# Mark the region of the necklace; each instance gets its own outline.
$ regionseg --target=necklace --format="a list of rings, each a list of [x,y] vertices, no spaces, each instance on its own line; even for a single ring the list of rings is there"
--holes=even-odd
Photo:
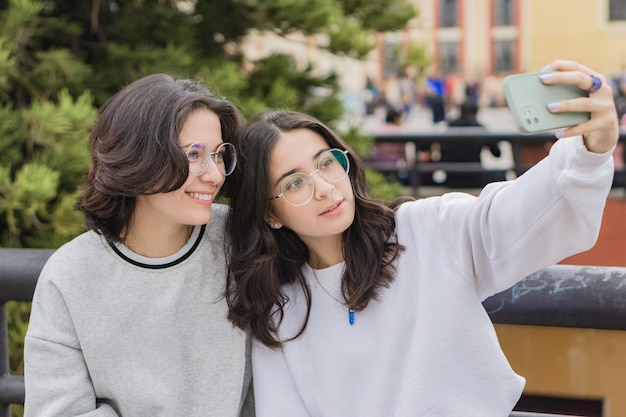
[[[317,276],[315,269],[311,267],[312,268],[310,268],[317,283],[321,288],[330,298],[334,300],[338,303],[342,305],[347,305],[343,302],[335,297],[322,285]],[[348,310],[348,321],[351,326],[354,325],[355,319],[355,314],[353,309],[351,306],[347,306]]]

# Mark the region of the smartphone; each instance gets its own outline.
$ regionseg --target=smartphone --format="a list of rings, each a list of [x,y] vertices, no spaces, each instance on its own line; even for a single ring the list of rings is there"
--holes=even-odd
[[[534,73],[515,74],[505,77],[503,81],[503,88],[507,104],[511,112],[517,128],[521,133],[528,134],[550,131],[573,126],[589,120],[591,114],[587,112],[576,112],[550,113],[547,107],[549,103],[581,97],[588,97],[587,92],[574,85],[564,84],[543,85],[539,77],[546,72],[532,72]]]

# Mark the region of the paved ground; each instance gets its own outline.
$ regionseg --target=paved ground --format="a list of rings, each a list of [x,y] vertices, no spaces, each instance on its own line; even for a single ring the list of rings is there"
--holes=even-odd
[[[512,115],[507,107],[498,107],[496,108],[484,108],[479,111],[478,115],[478,119],[486,128],[495,132],[510,131],[516,131]],[[407,128],[414,128],[418,129],[422,126],[432,126],[431,117],[431,112],[427,108],[419,107],[412,112],[411,116],[407,121]]]
[[[505,132],[516,131],[512,115],[507,107],[499,107],[495,108],[481,108],[478,114],[478,120],[488,129],[495,132]],[[401,127],[402,131],[413,132],[418,132],[441,131],[447,129],[445,122],[436,125],[432,123],[432,114],[429,108],[422,106],[415,106],[413,110],[406,119]],[[372,129],[384,122],[384,114],[378,113],[368,117],[365,121],[367,130]],[[453,110],[449,115],[450,120],[454,118]]]

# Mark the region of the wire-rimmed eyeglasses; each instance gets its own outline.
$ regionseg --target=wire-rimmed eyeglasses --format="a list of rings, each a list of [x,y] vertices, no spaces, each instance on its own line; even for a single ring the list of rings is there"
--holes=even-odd
[[[280,194],[270,197],[269,200],[282,198],[289,204],[295,206],[302,206],[308,203],[312,198],[314,194],[314,184],[312,180],[312,175],[318,173],[321,178],[328,182],[333,183],[341,181],[349,173],[349,160],[347,156],[348,151],[334,148],[325,151],[320,155],[317,161],[317,169],[309,174],[298,172],[291,174],[283,179],[280,186]]]
[[[233,172],[235,168],[237,160],[236,148],[230,143],[225,142],[219,145],[214,152],[208,150],[205,144],[201,143],[193,143],[186,148],[185,153],[189,161],[189,173],[194,176],[200,176],[206,172],[208,168],[210,159],[213,161],[222,175],[227,176]]]

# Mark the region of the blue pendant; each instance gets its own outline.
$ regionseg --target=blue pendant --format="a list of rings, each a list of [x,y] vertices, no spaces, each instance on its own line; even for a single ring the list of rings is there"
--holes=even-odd
[[[351,308],[349,308],[348,313],[349,324],[352,326],[354,323],[355,319],[354,314],[354,310]]]

